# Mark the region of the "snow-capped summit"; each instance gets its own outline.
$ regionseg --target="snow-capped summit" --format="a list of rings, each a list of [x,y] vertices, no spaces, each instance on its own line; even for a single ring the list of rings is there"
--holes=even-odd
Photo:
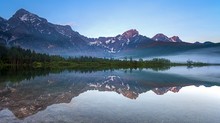
[[[31,13],[24,9],[20,9],[17,11],[16,12],[13,16],[12,19],[21,20],[19,21],[34,23],[45,22],[46,24],[47,20],[36,15]]]
[[[161,33],[157,34],[152,38],[152,39],[156,41],[170,42],[170,39],[165,35]]]
[[[178,36],[174,36],[169,38],[169,37],[161,33],[157,34],[152,38],[152,39],[156,41],[167,42],[182,42],[182,41]]]
[[[20,9],[15,12],[15,15],[21,15],[28,14],[32,14],[30,12],[22,8]]]
[[[48,35],[53,36],[55,37],[59,35],[64,36],[67,38],[71,38],[74,37],[79,36],[78,32],[73,31],[71,27],[72,26],[66,25],[61,25],[53,24],[49,22],[45,19],[24,9],[19,9],[9,20],[10,26],[11,24],[13,28],[19,28],[20,31],[25,31],[25,29],[28,34],[31,33],[37,34],[35,33],[37,33],[41,35]]]
[[[144,36],[138,34],[140,33],[135,29],[131,29],[127,31],[114,37],[110,37],[104,38],[106,37],[101,37],[96,39],[92,39],[89,43],[89,45],[93,45],[98,46],[105,49],[105,51],[109,52],[110,53],[117,53],[123,50],[131,48],[137,47],[142,44],[145,43],[151,42],[154,41]]]
[[[135,29],[131,29],[127,31],[122,34],[122,36],[123,36],[128,39],[129,39],[138,35],[139,35],[139,32]]]
[[[174,36],[169,39],[173,42],[182,42],[182,41],[178,36]]]

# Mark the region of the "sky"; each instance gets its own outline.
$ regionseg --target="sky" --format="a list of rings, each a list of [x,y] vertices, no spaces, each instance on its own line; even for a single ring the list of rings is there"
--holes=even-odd
[[[71,25],[72,29],[85,36],[94,38],[102,36],[115,36],[124,32],[130,29],[137,29],[139,33],[148,37],[152,37],[158,33],[162,33],[170,37],[175,35],[180,37],[183,40],[189,42],[194,42],[198,41],[202,42],[207,41],[220,42],[220,0],[0,0],[0,16],[8,20],[18,9],[23,8],[44,18],[53,23],[65,25]]]

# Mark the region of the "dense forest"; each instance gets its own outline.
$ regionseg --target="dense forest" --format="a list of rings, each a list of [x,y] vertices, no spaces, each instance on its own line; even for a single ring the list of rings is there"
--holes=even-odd
[[[33,64],[35,62],[49,62],[53,60],[63,60],[63,58],[59,56],[51,56],[47,54],[36,53],[35,51],[32,51],[28,49],[26,50],[19,47],[13,47],[7,48],[9,47],[0,46],[0,64],[23,65],[28,64],[26,65]]]
[[[161,58],[162,59],[155,58],[151,60],[144,60],[140,58],[139,60],[133,60],[132,57],[126,57],[122,59],[106,58],[99,58],[86,56],[65,58],[60,56],[54,55],[50,55],[42,53],[37,53],[28,49],[23,49],[19,47],[8,47],[0,46],[0,63],[1,67],[6,66],[31,66],[34,68],[48,67],[53,68],[64,68],[85,69],[99,69],[122,68],[142,68],[167,69],[167,67],[180,65],[195,66],[207,65],[209,64],[201,63],[197,63],[190,61],[185,62],[187,63],[173,63],[169,60]]]

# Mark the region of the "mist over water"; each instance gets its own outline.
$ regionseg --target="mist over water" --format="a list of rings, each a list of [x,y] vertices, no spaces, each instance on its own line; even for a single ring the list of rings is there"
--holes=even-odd
[[[169,55],[157,56],[159,57],[155,56],[155,57],[159,58],[165,58],[171,60],[173,62],[185,62],[189,60],[196,62],[211,63],[220,63],[220,54],[219,49],[220,47],[215,47],[213,48],[207,48],[195,50],[188,51],[180,53],[177,53]],[[150,59],[155,58],[153,57],[146,57],[146,59]]]
[[[173,62],[187,62],[189,60],[196,62],[211,63],[220,63],[220,55],[209,55],[203,54],[205,55],[190,54],[179,54],[175,55],[161,56],[157,57],[158,58],[165,58],[171,60]],[[147,59],[150,59],[155,58],[153,57],[149,58]]]

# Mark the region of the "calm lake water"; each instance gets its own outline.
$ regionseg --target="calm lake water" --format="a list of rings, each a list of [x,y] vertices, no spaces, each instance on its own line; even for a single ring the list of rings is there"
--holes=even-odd
[[[125,123],[208,123],[220,123],[220,66],[210,66],[208,67],[197,67],[193,68],[181,67],[174,67],[161,70],[157,69],[153,70],[149,69],[135,70],[129,70],[83,71],[64,70],[62,71],[36,70],[19,70],[15,69],[9,70],[1,70],[0,75],[0,123],[27,122],[55,122],[59,123],[64,122],[75,123],[73,122],[112,123],[116,122]]]

